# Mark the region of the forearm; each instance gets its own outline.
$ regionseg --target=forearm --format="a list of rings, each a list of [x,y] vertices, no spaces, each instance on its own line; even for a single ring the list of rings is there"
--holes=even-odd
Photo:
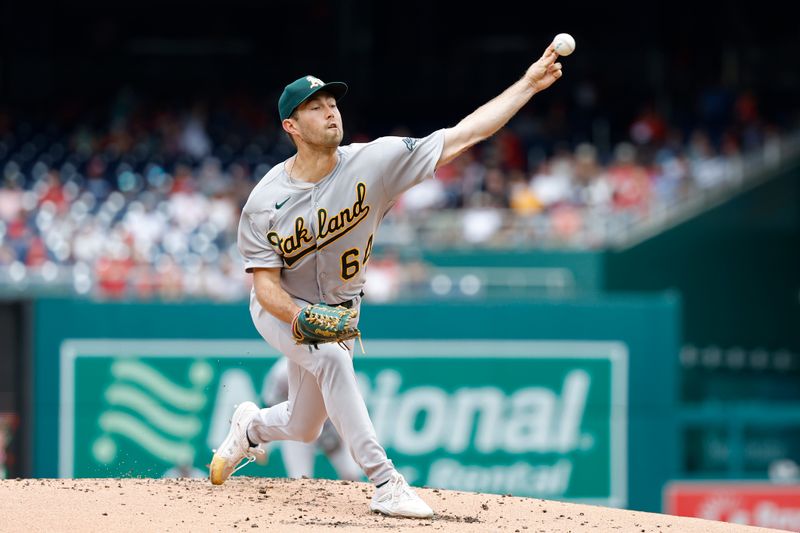
[[[280,283],[280,269],[256,269],[253,275],[255,293],[257,300],[263,309],[284,322],[291,323],[295,315],[300,311],[300,307],[295,303],[293,299],[282,287]]]

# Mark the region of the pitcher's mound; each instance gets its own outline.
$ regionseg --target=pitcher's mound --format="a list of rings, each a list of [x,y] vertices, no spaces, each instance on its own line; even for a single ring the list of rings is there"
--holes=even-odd
[[[435,518],[427,520],[389,518],[371,513],[368,506],[373,490],[370,484],[327,480],[297,480],[241,477],[236,476],[221,486],[213,486],[206,480],[184,479],[82,479],[73,480],[31,479],[0,481],[0,529],[4,531],[37,532],[193,531],[243,531],[264,530],[281,532],[310,531],[401,531],[412,532],[437,531],[462,533],[496,531],[530,533],[582,532],[735,533],[778,531],[696,519],[534,499],[418,488],[418,493],[436,512]]]

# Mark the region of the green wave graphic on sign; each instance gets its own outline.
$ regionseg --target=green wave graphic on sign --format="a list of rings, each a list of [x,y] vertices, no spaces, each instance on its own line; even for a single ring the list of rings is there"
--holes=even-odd
[[[120,360],[114,363],[111,370],[113,376],[121,381],[126,380],[137,384],[149,390],[160,399],[176,408],[188,411],[199,411],[205,403],[205,396],[193,388],[187,389],[174,383],[152,367],[137,361]],[[210,379],[210,374],[208,380],[200,386],[204,386]],[[207,366],[207,363],[194,363]],[[209,367],[209,375],[211,371]]]
[[[184,438],[192,438],[201,429],[202,423],[197,417],[172,413],[147,394],[130,386],[118,383],[112,385],[106,390],[105,397],[109,404],[122,407],[126,407],[142,415],[147,421],[158,429],[174,436]]]
[[[118,359],[110,366],[110,373],[114,379],[105,389],[103,394],[109,407],[98,415],[98,424],[103,433],[94,443],[92,450],[95,460],[107,465],[116,458],[119,447],[117,437],[123,437],[162,461],[173,464],[192,464],[196,448],[190,443],[202,430],[202,422],[197,414],[205,407],[207,399],[203,390],[213,377],[213,369],[207,362],[196,361],[187,367],[188,386],[174,381],[166,375],[142,361]]]
[[[120,412],[105,412],[100,417],[99,424],[102,429],[110,434],[115,433],[126,437],[135,442],[155,456],[168,462],[179,464],[192,461],[194,456],[194,449],[189,443],[172,441],[162,437],[145,424],[133,416]]]

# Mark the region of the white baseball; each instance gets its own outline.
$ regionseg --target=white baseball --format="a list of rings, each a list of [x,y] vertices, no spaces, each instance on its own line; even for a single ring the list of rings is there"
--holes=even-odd
[[[555,52],[561,56],[567,56],[571,54],[575,49],[576,44],[574,38],[570,34],[566,33],[561,33],[556,35],[553,41]]]

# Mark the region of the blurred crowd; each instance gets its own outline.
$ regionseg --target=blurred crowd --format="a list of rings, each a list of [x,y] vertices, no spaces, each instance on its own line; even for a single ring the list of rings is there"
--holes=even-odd
[[[125,90],[108,107],[90,112],[65,105],[53,119],[42,123],[0,111],[0,284],[26,283],[36,274],[45,282],[63,280],[76,292],[107,297],[239,299],[249,291],[249,277],[243,272],[235,241],[239,213],[253,185],[270,167],[294,153],[269,105],[234,95],[220,102],[195,101],[188,105],[144,102]],[[496,244],[504,238],[503,225],[508,216],[545,220],[551,233],[547,241],[571,243],[584,225],[598,216],[646,216],[656,206],[679,204],[697,193],[742,179],[742,154],[759,151],[768,155],[770,144],[784,134],[783,128],[764,121],[753,93],[732,94],[721,112],[701,117],[690,127],[674,125],[652,105],[644,106],[622,135],[604,148],[590,138],[574,142],[560,134],[570,129],[566,111],[555,108],[541,117],[524,110],[504,129],[437,172],[438,180],[429,180],[404,194],[388,217],[395,220],[424,220],[425,215],[451,210],[461,214],[460,237],[465,244]],[[385,275],[398,265],[375,260],[375,276]],[[374,137],[365,132],[350,132],[349,141],[366,141]],[[398,128],[389,134],[410,135],[412,130]],[[578,245],[602,246],[602,242],[586,241]]]

